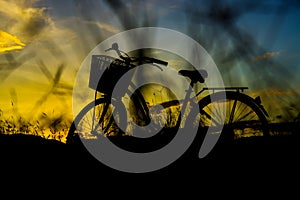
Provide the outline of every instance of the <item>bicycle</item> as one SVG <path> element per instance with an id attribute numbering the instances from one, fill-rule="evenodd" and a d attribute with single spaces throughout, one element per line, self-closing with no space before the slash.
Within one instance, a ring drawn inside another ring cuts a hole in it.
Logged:
<path id="1" fill-rule="evenodd" d="M 183 113 L 189 108 L 198 107 L 200 112 L 195 116 L 191 116 L 200 126 L 199 130 L 210 130 L 209 134 L 220 134 L 225 131 L 227 134 L 231 134 L 235 138 L 251 136 L 269 136 L 268 121 L 268 114 L 261 103 L 260 97 L 253 98 L 249 95 L 242 93 L 249 87 L 235 87 L 209 88 L 205 87 L 193 96 L 191 96 L 194 85 L 198 83 L 204 83 L 208 75 L 206 70 L 179 70 L 177 74 L 190 80 L 190 86 L 183 100 L 177 100 L 171 103 L 181 108 L 177 118 L 171 128 L 164 125 L 164 127 L 152 127 L 152 131 L 156 131 L 160 128 L 159 133 L 147 138 L 128 137 L 126 131 L 120 129 L 120 127 L 128 127 L 127 116 L 121 116 L 120 113 L 127 113 L 126 108 L 122 99 L 125 95 L 129 96 L 131 104 L 134 108 L 134 112 L 135 118 L 134 123 L 140 126 L 147 126 L 153 117 L 150 113 L 150 108 L 139 89 L 135 88 L 132 82 L 128 81 L 128 90 L 121 94 L 116 98 L 111 98 L 113 89 L 116 83 L 125 73 L 141 64 L 146 63 L 151 64 L 163 71 L 162 67 L 167 67 L 168 62 L 147 56 L 131 57 L 127 54 L 119 49 L 118 44 L 114 43 L 107 51 L 116 51 L 118 58 L 102 55 L 93 55 L 92 58 L 89 87 L 95 90 L 95 100 L 84 107 L 75 118 L 69 130 L 67 137 L 67 143 L 74 143 L 80 138 L 96 138 L 99 136 L 109 136 L 112 142 L 115 142 L 122 146 L 113 136 L 122 135 L 122 138 L 129 138 L 134 140 L 139 149 L 136 148 L 128 150 L 141 152 L 154 150 L 173 139 L 175 131 L 182 126 L 181 122 L 184 117 Z M 206 91 L 211 91 L 213 92 L 199 99 L 200 95 Z M 104 70 L 103 75 L 98 82 L 98 78 L 99 70 Z M 169 105 L 165 104 L 160 104 L 160 110 L 166 109 Z M 147 149 L 142 148 L 150 143 L 152 147 Z M 100 91 L 100 97 L 97 96 Z"/>

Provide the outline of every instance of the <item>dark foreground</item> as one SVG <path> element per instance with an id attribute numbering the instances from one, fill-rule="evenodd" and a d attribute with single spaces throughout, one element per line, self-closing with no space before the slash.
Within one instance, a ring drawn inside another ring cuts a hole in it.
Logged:
<path id="1" fill-rule="evenodd" d="M 117 186 L 126 187 L 126 185 L 135 186 L 141 186 L 142 183 L 156 182 L 160 184 L 166 183 L 170 180 L 177 180 L 173 184 L 193 185 L 199 182 L 210 184 L 213 188 L 215 184 L 228 185 L 227 181 L 232 181 L 236 184 L 231 187 L 241 186 L 241 184 L 248 183 L 255 181 L 255 187 L 262 187 L 267 183 L 288 185 L 299 181 L 300 163 L 300 138 L 298 134 L 283 136 L 274 136 L 266 139 L 259 137 L 246 138 L 237 140 L 231 142 L 220 140 L 212 151 L 205 157 L 200 160 L 197 156 L 200 145 L 195 141 L 182 157 L 168 166 L 160 170 L 148 173 L 140 174 L 135 174 L 122 172 L 112 169 L 96 160 L 82 145 L 68 145 L 55 141 L 48 141 L 38 138 L 19 136 L 12 136 L 8 137 L 1 135 L 0 140 L 1 163 L 0 170 L 2 173 L 8 175 L 8 180 L 12 181 L 20 180 L 25 181 L 37 178 L 46 182 L 50 179 L 54 179 L 54 181 L 71 180 L 72 184 L 79 185 L 85 183 L 78 180 L 82 180 L 88 183 L 92 180 L 101 183 L 105 185 L 112 181 Z M 135 182 L 129 184 L 129 180 Z"/>

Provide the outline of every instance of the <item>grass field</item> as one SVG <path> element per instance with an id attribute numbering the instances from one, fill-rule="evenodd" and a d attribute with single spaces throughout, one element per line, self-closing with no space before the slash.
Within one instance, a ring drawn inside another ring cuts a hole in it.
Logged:
<path id="1" fill-rule="evenodd" d="M 114 170 L 96 160 L 81 143 L 71 145 L 65 143 L 65 138 L 68 131 L 68 126 L 69 122 L 60 117 L 51 117 L 44 113 L 39 120 L 34 122 L 26 120 L 22 118 L 5 118 L 0 115 L 0 144 L 1 160 L 0 171 L 5 172 L 13 171 L 13 173 L 21 176 L 29 173 L 49 173 L 61 176 L 76 176 L 83 172 L 89 175 L 99 174 L 113 176 L 124 176 L 128 177 L 129 174 Z M 197 135 L 193 143 L 181 157 L 173 163 L 162 169 L 143 176 L 144 177 L 175 176 L 182 175 L 193 178 L 202 176 L 205 172 L 212 172 L 219 176 L 221 172 L 240 174 L 248 174 L 248 172 L 263 173 L 269 173 L 274 169 L 279 176 L 288 173 L 299 174 L 299 164 L 298 164 L 300 148 L 300 122 L 291 122 L 289 123 L 278 123 L 270 124 L 270 128 L 272 136 L 267 138 L 261 137 L 251 137 L 229 140 L 225 137 L 226 133 L 222 133 L 221 137 L 215 147 L 206 157 L 199 159 L 198 154 L 201 144 L 202 139 L 200 134 Z M 114 141 L 119 144 L 123 140 Z"/>

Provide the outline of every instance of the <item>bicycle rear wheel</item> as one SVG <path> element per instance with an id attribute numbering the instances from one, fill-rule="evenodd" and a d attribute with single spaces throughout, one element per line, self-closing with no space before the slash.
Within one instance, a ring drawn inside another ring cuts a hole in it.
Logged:
<path id="1" fill-rule="evenodd" d="M 199 102 L 199 108 L 200 112 L 199 121 L 201 128 L 207 128 L 211 134 L 217 134 L 224 133 L 227 137 L 236 139 L 238 138 L 254 136 L 268 136 L 269 134 L 268 123 L 267 119 L 260 106 L 254 99 L 247 95 L 242 93 L 231 91 L 225 91 L 223 92 L 218 92 L 205 97 Z M 224 98 L 226 94 L 226 100 Z"/>
<path id="2" fill-rule="evenodd" d="M 67 137 L 67 143 L 74 143 L 79 141 L 79 138 L 88 139 L 96 139 L 99 135 L 106 136 L 113 136 L 124 133 L 119 127 L 126 127 L 127 119 L 120 119 L 119 111 L 115 107 L 108 99 L 104 98 L 100 98 L 90 103 L 83 108 L 76 117 L 70 127 Z"/>

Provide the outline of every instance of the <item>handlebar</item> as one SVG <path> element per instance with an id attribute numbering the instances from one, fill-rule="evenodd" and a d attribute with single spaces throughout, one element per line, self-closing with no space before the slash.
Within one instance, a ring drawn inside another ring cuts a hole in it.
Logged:
<path id="1" fill-rule="evenodd" d="M 125 53 L 123 51 L 121 54 L 121 50 L 120 52 L 119 47 L 117 43 L 113 43 L 111 48 L 105 50 L 105 52 L 111 51 L 112 50 L 116 51 L 116 52 L 120 58 L 124 60 L 125 62 L 130 63 L 131 61 L 130 57 Z M 123 52 L 126 56 L 125 58 L 122 54 Z"/>
<path id="2" fill-rule="evenodd" d="M 119 50 L 119 47 L 117 43 L 113 43 L 111 48 L 105 50 L 105 52 L 111 51 L 112 50 L 116 51 L 116 52 L 120 58 L 124 60 L 125 62 L 130 63 L 138 61 L 146 61 L 144 62 L 148 63 L 158 64 L 166 66 L 168 65 L 168 62 L 154 58 L 148 57 L 142 57 L 137 59 L 133 59 L 129 57 L 126 53 Z M 157 67 L 161 70 L 162 70 L 159 66 L 155 65 Z M 126 55 L 127 56 L 123 56 L 122 53 Z"/>
<path id="3" fill-rule="evenodd" d="M 144 57 L 143 56 L 144 60 L 148 60 L 152 63 L 154 63 L 166 66 L 168 65 L 168 62 L 166 61 L 161 60 L 154 58 L 148 57 Z"/>

